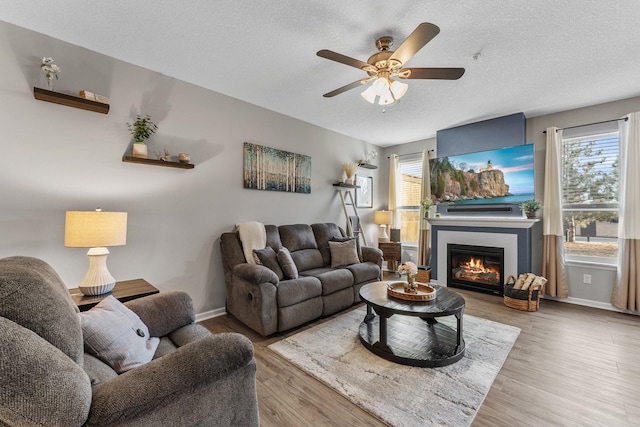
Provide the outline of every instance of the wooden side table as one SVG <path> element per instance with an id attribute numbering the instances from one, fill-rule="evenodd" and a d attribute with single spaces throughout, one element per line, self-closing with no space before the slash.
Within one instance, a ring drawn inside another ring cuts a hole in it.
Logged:
<path id="1" fill-rule="evenodd" d="M 135 279 L 131 280 L 116 282 L 114 289 L 110 292 L 102 295 L 92 296 L 83 295 L 78 288 L 69 289 L 72 298 L 81 311 L 87 311 L 96 305 L 107 296 L 112 295 L 120 301 L 124 302 L 150 295 L 159 293 L 159 290 L 143 279 Z"/>
<path id="2" fill-rule="evenodd" d="M 397 264 L 401 262 L 401 242 L 378 242 L 379 249 L 383 252 L 383 257 L 387 264 L 387 269 L 391 271 L 397 271 Z"/>

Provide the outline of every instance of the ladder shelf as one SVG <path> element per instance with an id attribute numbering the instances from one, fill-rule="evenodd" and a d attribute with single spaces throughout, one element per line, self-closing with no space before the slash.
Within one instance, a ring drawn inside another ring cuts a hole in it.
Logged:
<path id="1" fill-rule="evenodd" d="M 365 234 L 363 232 L 361 223 L 354 200 L 353 194 L 351 190 L 355 190 L 361 186 L 341 183 L 333 184 L 333 185 L 339 193 L 342 205 L 346 220 L 347 228 L 347 236 L 353 237 L 357 234 L 358 240 L 361 236 L 364 246 L 367 246 L 367 242 Z M 347 210 L 347 206 L 351 206 L 353 210 L 354 215 L 357 219 L 357 230 L 354 231 L 351 222 L 350 217 Z"/>

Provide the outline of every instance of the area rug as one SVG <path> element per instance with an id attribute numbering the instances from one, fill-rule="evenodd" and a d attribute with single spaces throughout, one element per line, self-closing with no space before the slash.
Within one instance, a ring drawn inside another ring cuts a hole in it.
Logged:
<path id="1" fill-rule="evenodd" d="M 520 332 L 518 328 L 464 314 L 464 337 L 466 345 L 466 355 L 456 363 L 442 368 L 424 368 L 410 367 L 390 362 L 373 354 L 362 345 L 358 337 L 358 328 L 366 313 L 366 308 L 362 307 L 275 343 L 268 347 L 307 373 L 321 381 L 365 410 L 391 426 L 466 426 L 470 425 Z M 455 318 L 451 316 L 447 318 L 438 318 L 439 322 L 455 327 Z"/>

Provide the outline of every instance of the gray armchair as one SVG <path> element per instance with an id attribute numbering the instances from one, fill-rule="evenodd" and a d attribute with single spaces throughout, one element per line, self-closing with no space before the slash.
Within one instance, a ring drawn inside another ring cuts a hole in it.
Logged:
<path id="1" fill-rule="evenodd" d="M 230 333 L 212 334 L 205 328 L 194 323 L 195 318 L 191 300 L 185 292 L 165 292 L 125 303 L 148 326 L 150 335 L 161 338 L 153 360 L 119 375 L 106 364 L 85 352 L 78 310 L 57 273 L 44 261 L 28 257 L 9 257 L 0 260 L 0 425 L 17 426 L 162 426 L 255 426 L 259 425 L 255 381 L 256 368 L 252 344 L 245 336 Z"/>

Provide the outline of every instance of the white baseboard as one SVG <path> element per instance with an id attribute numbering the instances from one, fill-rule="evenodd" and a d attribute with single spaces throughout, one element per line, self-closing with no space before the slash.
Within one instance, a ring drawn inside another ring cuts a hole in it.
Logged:
<path id="1" fill-rule="evenodd" d="M 640 313 L 627 310 L 621 310 L 609 303 L 602 302 L 572 297 L 563 298 L 559 298 L 546 295 L 542 295 L 541 298 L 561 302 L 584 306 L 601 309 L 618 312 L 637 315 Z"/>
<path id="2" fill-rule="evenodd" d="M 628 310 L 621 310 L 609 303 L 578 298 L 573 297 L 563 298 L 559 298 L 546 295 L 542 295 L 541 298 L 561 302 L 595 308 L 623 313 L 636 315 L 640 315 L 640 313 Z M 436 279 L 431 282 L 438 284 Z M 440 285 L 443 286 L 447 285 Z"/>
<path id="3" fill-rule="evenodd" d="M 224 308 L 220 308 L 201 313 L 196 314 L 196 323 L 199 322 L 209 319 L 224 315 L 226 314 L 226 309 L 223 307 Z"/>

